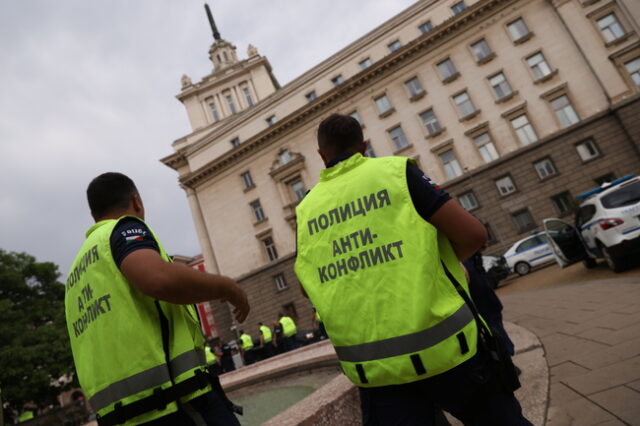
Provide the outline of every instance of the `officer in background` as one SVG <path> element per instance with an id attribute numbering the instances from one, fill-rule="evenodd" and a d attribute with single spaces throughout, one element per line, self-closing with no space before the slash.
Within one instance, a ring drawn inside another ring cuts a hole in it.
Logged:
<path id="1" fill-rule="evenodd" d="M 350 116 L 334 114 L 323 121 L 318 128 L 318 151 L 327 168 L 320 172 L 319 182 L 297 206 L 297 257 L 294 270 L 306 293 L 321 316 L 345 374 L 360 390 L 364 425 L 408 424 L 434 425 L 439 406 L 467 424 L 516 426 L 531 424 L 522 416 L 520 405 L 511 390 L 499 383 L 482 344 L 478 343 L 482 322 L 468 302 L 468 289 L 460 262 L 475 253 L 486 241 L 486 229 L 420 171 L 412 160 L 401 157 L 363 158 L 366 147 L 359 122 Z"/>
<path id="2" fill-rule="evenodd" d="M 284 352 L 287 352 L 297 348 L 298 346 L 296 338 L 297 330 L 296 324 L 292 318 L 281 313 L 277 316 L 279 317 L 278 321 L 282 327 L 283 340 L 284 346 Z"/>
<path id="3" fill-rule="evenodd" d="M 272 325 L 273 327 L 272 331 L 273 333 L 273 341 L 275 353 L 277 355 L 285 352 L 284 345 L 284 338 L 282 328 L 282 326 L 279 321 L 274 321 Z"/>
<path id="4" fill-rule="evenodd" d="M 262 349 L 262 353 L 263 359 L 267 359 L 273 356 L 274 350 L 272 342 L 272 332 L 270 328 L 266 326 L 261 322 L 258 323 L 259 328 L 260 344 Z"/>
<path id="5" fill-rule="evenodd" d="M 318 338 L 319 340 L 323 340 L 327 338 L 326 330 L 323 322 L 319 314 L 315 308 L 314 306 L 312 309 L 312 328 L 318 327 Z"/>
<path id="6" fill-rule="evenodd" d="M 132 424 L 167 425 L 190 424 L 194 415 L 208 425 L 239 424 L 221 397 L 213 392 L 205 367 L 204 339 L 193 303 L 223 298 L 235 306 L 234 315 L 239 322 L 244 321 L 249 311 L 247 298 L 243 290 L 230 278 L 205 273 L 173 263 L 155 234 L 144 222 L 145 210 L 139 194 L 132 180 L 120 173 L 105 173 L 92 180 L 87 189 L 88 202 L 95 224 L 86 232 L 86 239 L 71 267 L 65 287 L 65 310 L 72 351 L 79 380 L 85 394 L 98 415 L 98 425 Z"/>
<path id="7" fill-rule="evenodd" d="M 253 364 L 255 361 L 254 346 L 252 337 L 244 332 L 244 330 L 240 330 L 240 341 L 241 349 L 243 354 L 244 364 L 247 365 Z"/>
<path id="8" fill-rule="evenodd" d="M 220 349 L 221 353 L 220 360 L 223 373 L 226 373 L 235 370 L 235 363 L 233 359 L 232 349 L 230 345 L 221 339 L 220 342 Z"/>

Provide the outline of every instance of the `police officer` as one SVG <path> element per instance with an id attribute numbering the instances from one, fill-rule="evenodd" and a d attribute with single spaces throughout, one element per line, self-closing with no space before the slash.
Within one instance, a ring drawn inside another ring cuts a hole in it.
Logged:
<path id="1" fill-rule="evenodd" d="M 220 357 L 223 373 L 229 372 L 235 370 L 235 363 L 233 359 L 232 349 L 230 345 L 221 339 L 220 342 L 220 347 L 221 355 Z"/>
<path id="2" fill-rule="evenodd" d="M 66 282 L 65 305 L 66 317 L 77 374 L 85 394 L 98 415 L 98 425 L 133 424 L 143 423 L 153 425 L 190 424 L 192 415 L 204 419 L 205 424 L 239 424 L 221 397 L 212 391 L 206 368 L 204 341 L 193 303 L 216 299 L 225 299 L 235 306 L 235 318 L 242 323 L 250 310 L 244 291 L 230 278 L 205 273 L 173 263 L 155 234 L 144 222 L 145 212 L 141 198 L 132 180 L 120 173 L 105 173 L 92 180 L 87 189 L 88 202 L 95 224 L 86 232 L 86 239 L 72 265 Z"/>
<path id="3" fill-rule="evenodd" d="M 480 223 L 434 184 L 408 158 L 390 157 L 371 159 L 363 156 L 367 146 L 359 122 L 349 116 L 334 114 L 323 121 L 318 128 L 318 151 L 327 168 L 321 171 L 319 181 L 297 207 L 297 255 L 295 271 L 306 293 L 321 316 L 345 374 L 359 387 L 364 424 L 434 425 L 439 406 L 467 424 L 500 425 L 529 425 L 512 391 L 501 385 L 478 340 L 481 321 L 468 300 L 468 289 L 460 263 L 479 249 L 486 240 L 486 231 Z"/>
<path id="4" fill-rule="evenodd" d="M 273 356 L 274 350 L 272 342 L 273 338 L 272 332 L 270 328 L 266 326 L 261 322 L 258 323 L 259 328 L 260 338 L 260 344 L 262 348 L 263 359 L 267 359 Z"/>
<path id="5" fill-rule="evenodd" d="M 284 352 L 286 352 L 297 348 L 298 346 L 296 338 L 297 330 L 296 324 L 292 318 L 281 313 L 277 316 L 279 317 L 278 322 L 282 327 L 282 331 L 284 346 Z"/>
<path id="6" fill-rule="evenodd" d="M 240 342 L 244 360 L 244 364 L 247 365 L 253 364 L 255 362 L 254 353 L 254 349 L 253 351 L 254 346 L 252 337 L 244 332 L 244 330 L 240 330 Z"/>

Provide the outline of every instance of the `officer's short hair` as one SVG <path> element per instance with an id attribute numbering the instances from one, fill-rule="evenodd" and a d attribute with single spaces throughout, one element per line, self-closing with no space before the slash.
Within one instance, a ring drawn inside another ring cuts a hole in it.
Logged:
<path id="1" fill-rule="evenodd" d="M 319 148 L 323 150 L 330 150 L 337 154 L 345 152 L 352 148 L 362 144 L 364 139 L 362 129 L 360 123 L 354 118 L 348 115 L 336 114 L 332 114 L 320 123 L 317 136 Z"/>
<path id="2" fill-rule="evenodd" d="M 92 180 L 87 189 L 87 196 L 89 207 L 94 218 L 101 218 L 113 211 L 127 208 L 132 196 L 138 192 L 134 182 L 124 174 L 115 172 L 108 172 L 100 175 Z"/>

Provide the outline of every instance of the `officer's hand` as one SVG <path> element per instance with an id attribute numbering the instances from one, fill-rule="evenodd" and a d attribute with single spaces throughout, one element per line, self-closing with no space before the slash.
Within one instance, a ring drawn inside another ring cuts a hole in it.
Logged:
<path id="1" fill-rule="evenodd" d="M 245 320 L 249 313 L 250 308 L 246 294 L 238 284 L 234 282 L 233 296 L 229 297 L 229 301 L 234 307 L 233 313 L 237 321 L 241 323 Z"/>

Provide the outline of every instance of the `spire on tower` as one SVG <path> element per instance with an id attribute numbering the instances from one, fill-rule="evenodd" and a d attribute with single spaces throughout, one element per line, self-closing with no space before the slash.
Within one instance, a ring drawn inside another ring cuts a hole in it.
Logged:
<path id="1" fill-rule="evenodd" d="M 218 41 L 221 40 L 221 36 L 217 28 L 210 9 L 207 3 L 204 4 L 207 15 L 212 31 L 214 39 L 214 40 Z"/>

